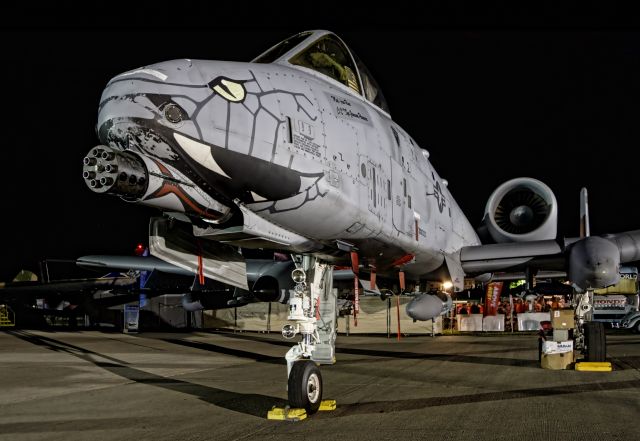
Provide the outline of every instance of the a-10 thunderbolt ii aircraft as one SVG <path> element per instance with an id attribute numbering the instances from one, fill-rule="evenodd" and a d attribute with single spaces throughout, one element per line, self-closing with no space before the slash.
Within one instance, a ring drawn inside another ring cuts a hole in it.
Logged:
<path id="1" fill-rule="evenodd" d="M 247 289 L 246 268 L 238 248 L 267 248 L 293 253 L 298 267 L 291 273 L 296 285 L 289 300 L 291 324 L 282 329 L 285 336 L 302 335 L 302 340 L 287 352 L 289 404 L 316 412 L 322 396 L 322 378 L 316 363 L 334 363 L 335 323 L 335 299 L 331 275 L 335 265 L 350 265 L 356 274 L 371 274 L 369 289 L 391 274 L 403 290 L 406 281 L 449 280 L 461 290 L 464 276 L 490 275 L 495 272 L 526 271 L 530 280 L 538 270 L 563 270 L 577 289 L 587 292 L 576 303 L 578 330 L 576 344 L 594 358 L 604 357 L 604 329 L 590 320 L 590 294 L 592 289 L 616 283 L 619 263 L 640 259 L 640 231 L 600 237 L 589 236 L 585 195 L 581 238 L 557 240 L 557 203 L 553 192 L 543 183 L 533 178 L 517 178 L 500 185 L 489 198 L 481 228 L 484 245 L 429 160 L 429 155 L 391 118 L 383 94 L 365 66 L 336 35 L 326 31 L 308 31 L 285 40 L 248 63 L 180 59 L 142 67 L 116 76 L 106 85 L 99 107 L 97 134 L 102 144 L 91 149 L 84 160 L 83 177 L 91 190 L 163 209 L 168 217 L 150 223 L 150 254 L 202 276 Z M 408 307 L 409 316 L 425 321 L 447 310 L 449 300 L 425 294 L 416 297 Z"/>

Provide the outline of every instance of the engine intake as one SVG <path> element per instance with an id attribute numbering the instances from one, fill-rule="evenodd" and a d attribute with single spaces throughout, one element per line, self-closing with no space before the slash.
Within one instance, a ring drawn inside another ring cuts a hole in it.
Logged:
<path id="1" fill-rule="evenodd" d="M 557 201 L 551 189 L 541 181 L 531 178 L 523 177 L 510 180 L 499 186 L 491 195 L 486 205 L 484 222 L 493 240 L 498 243 L 552 239 L 556 239 L 557 229 Z"/>

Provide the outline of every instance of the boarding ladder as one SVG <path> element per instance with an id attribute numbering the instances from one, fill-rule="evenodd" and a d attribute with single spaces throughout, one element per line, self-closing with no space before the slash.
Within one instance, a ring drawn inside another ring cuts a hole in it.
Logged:
<path id="1" fill-rule="evenodd" d="M 7 305 L 0 305 L 0 328 L 5 327 L 15 327 L 15 315 L 12 309 Z"/>

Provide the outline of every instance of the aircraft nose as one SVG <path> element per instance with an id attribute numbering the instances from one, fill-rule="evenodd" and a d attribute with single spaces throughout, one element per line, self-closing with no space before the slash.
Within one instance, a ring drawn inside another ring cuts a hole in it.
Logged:
<path id="1" fill-rule="evenodd" d="M 189 112 L 193 112 L 192 104 L 206 98 L 208 86 L 204 82 L 201 74 L 195 63 L 187 59 L 169 61 L 134 69 L 116 76 L 108 83 L 102 95 L 98 113 L 97 134 L 103 144 L 119 149 L 137 148 L 143 151 L 153 151 L 156 156 L 166 159 L 175 159 L 176 155 L 171 146 L 170 131 L 184 128 L 190 121 Z"/>
<path id="2" fill-rule="evenodd" d="M 177 59 L 153 64 L 134 69 L 120 74 L 116 76 L 110 81 L 109 85 L 121 81 L 125 81 L 129 79 L 134 79 L 144 81 L 187 86 L 188 85 L 197 85 L 203 83 L 201 74 L 195 62 L 190 59 Z"/>
<path id="3" fill-rule="evenodd" d="M 277 163 L 276 148 L 282 133 L 282 121 L 275 116 L 280 114 L 279 99 L 261 99 L 263 91 L 249 64 L 199 60 L 173 60 L 143 67 L 116 76 L 107 85 L 100 104 L 97 131 L 102 144 L 118 150 L 131 150 L 158 159 L 178 168 L 197 184 L 231 200 L 238 198 L 257 201 L 286 199 L 310 188 L 323 173 L 321 165 L 314 160 L 305 165 L 305 176 L 286 162 Z M 313 114 L 314 108 L 301 108 L 307 114 Z"/>

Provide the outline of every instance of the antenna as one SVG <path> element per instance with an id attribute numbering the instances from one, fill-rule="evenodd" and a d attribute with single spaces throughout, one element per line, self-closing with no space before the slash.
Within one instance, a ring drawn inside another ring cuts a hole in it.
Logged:
<path id="1" fill-rule="evenodd" d="M 580 192 L 580 239 L 591 236 L 590 235 L 589 213 L 588 206 L 588 194 L 587 189 L 583 187 Z"/>

